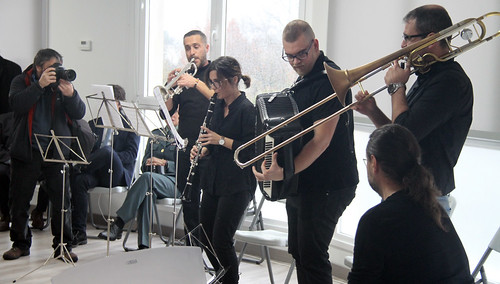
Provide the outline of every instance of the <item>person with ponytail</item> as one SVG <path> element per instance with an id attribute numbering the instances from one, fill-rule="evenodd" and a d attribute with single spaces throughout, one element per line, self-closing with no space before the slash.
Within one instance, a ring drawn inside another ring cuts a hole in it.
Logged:
<path id="1" fill-rule="evenodd" d="M 233 238 L 243 215 L 256 190 L 256 181 L 251 168 L 240 169 L 234 162 L 233 158 L 235 149 L 255 136 L 255 113 L 253 104 L 246 98 L 245 93 L 239 90 L 239 83 L 241 79 L 247 88 L 250 86 L 250 77 L 242 75 L 241 68 L 237 60 L 228 56 L 223 56 L 213 61 L 208 68 L 206 81 L 217 97 L 214 107 L 211 122 L 207 121 L 207 127 L 201 126 L 206 131 L 198 138 L 202 145 L 200 159 L 206 160 L 204 167 L 200 171 L 200 182 L 203 193 L 200 212 L 200 220 L 206 234 L 201 233 L 201 239 L 205 248 L 214 248 L 218 261 L 210 251 L 207 254 L 215 270 L 219 271 L 223 267 L 226 271 L 222 279 L 222 283 L 238 283 L 239 278 L 237 258 L 233 244 Z M 240 155 L 244 160 L 248 160 L 252 154 L 253 149 L 241 151 Z M 191 160 L 195 157 L 198 150 L 195 144 L 191 151 Z"/>
<path id="2" fill-rule="evenodd" d="M 371 134 L 366 150 L 366 164 L 369 184 L 382 198 L 382 202 L 369 210 L 361 217 L 355 237 L 353 266 L 348 278 L 348 283 L 472 283 L 467 255 L 449 217 L 436 198 L 440 193 L 435 185 L 433 177 L 427 169 L 422 166 L 420 146 L 412 133 L 407 129 L 397 124 L 387 124 L 377 129 Z"/>

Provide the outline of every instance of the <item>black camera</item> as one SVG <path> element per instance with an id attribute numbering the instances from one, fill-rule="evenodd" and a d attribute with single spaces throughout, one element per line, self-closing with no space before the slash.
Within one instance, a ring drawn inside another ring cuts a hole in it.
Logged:
<path id="1" fill-rule="evenodd" d="M 76 78 L 76 73 L 74 70 L 70 69 L 65 69 L 60 63 L 56 63 L 51 66 L 55 68 L 57 82 L 58 81 L 61 79 L 68 81 L 74 81 Z"/>

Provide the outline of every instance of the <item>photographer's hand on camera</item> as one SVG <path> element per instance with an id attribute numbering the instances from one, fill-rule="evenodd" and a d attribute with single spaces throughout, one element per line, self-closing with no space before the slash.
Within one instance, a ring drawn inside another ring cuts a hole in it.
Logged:
<path id="1" fill-rule="evenodd" d="M 59 85 L 58 87 L 62 94 L 67 97 L 72 97 L 74 93 L 74 88 L 72 83 L 62 79 L 59 80 Z"/>
<path id="2" fill-rule="evenodd" d="M 43 71 L 38 82 L 39 86 L 42 88 L 44 88 L 50 85 L 51 84 L 58 82 L 57 81 L 55 69 L 54 67 L 49 67 Z"/>

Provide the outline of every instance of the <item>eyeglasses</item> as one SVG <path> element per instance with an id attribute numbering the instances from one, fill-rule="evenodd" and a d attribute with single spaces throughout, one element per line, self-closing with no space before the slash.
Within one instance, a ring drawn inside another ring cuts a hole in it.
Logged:
<path id="1" fill-rule="evenodd" d="M 222 87 L 223 82 L 228 80 L 229 79 L 225 78 L 221 80 L 213 80 L 215 81 L 209 80 L 209 84 L 208 82 L 210 88 L 213 89 L 217 89 Z"/>
<path id="2" fill-rule="evenodd" d="M 287 62 L 290 62 L 294 60 L 295 58 L 299 60 L 303 60 L 306 58 L 307 58 L 309 52 L 314 42 L 314 39 L 312 39 L 310 44 L 308 48 L 299 52 L 294 55 L 287 54 L 284 52 L 284 48 L 282 51 L 282 59 Z"/>
<path id="3" fill-rule="evenodd" d="M 403 33 L 402 37 L 404 41 L 407 41 L 413 38 L 421 37 L 425 37 L 429 34 L 428 33 L 424 33 L 413 35 L 407 35 Z"/>
<path id="4" fill-rule="evenodd" d="M 365 158 L 363 158 L 363 163 L 364 161 L 365 166 L 367 166 L 367 159 Z"/>

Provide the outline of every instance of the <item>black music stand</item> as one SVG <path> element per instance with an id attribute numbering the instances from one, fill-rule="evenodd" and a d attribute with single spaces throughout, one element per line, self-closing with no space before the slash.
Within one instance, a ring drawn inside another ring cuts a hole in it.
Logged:
<path id="1" fill-rule="evenodd" d="M 44 266 L 53 258 L 57 250 L 59 249 L 59 255 L 55 259 L 61 259 L 66 263 L 75 265 L 72 259 L 65 256 L 70 254 L 63 239 L 64 231 L 64 217 L 66 210 L 64 205 L 65 201 L 66 171 L 69 166 L 68 163 L 75 164 L 89 164 L 82 149 L 78 137 L 70 136 L 56 136 L 53 130 L 50 129 L 51 135 L 39 134 L 34 134 L 36 141 L 44 162 L 63 163 L 63 169 L 61 170 L 63 182 L 62 183 L 61 220 L 60 242 L 47 259 L 42 265 L 29 272 L 17 279 L 13 281 L 14 283 Z M 40 145 L 39 137 L 51 138 L 48 145 L 45 150 L 41 144 Z M 65 158 L 62 149 L 68 149 L 76 159 L 74 160 Z M 49 152 L 49 149 L 55 149 L 60 158 L 59 160 L 48 156 Z M 70 139 L 70 141 L 74 141 L 78 146 L 76 150 L 71 148 L 71 142 L 69 145 L 63 142 L 62 139 Z"/>
<path id="2" fill-rule="evenodd" d="M 89 108 L 96 127 L 112 130 L 113 132 L 110 137 L 111 147 L 113 149 L 114 137 L 115 132 L 120 131 L 137 132 L 132 127 L 129 121 L 119 110 L 117 102 L 122 103 L 115 99 L 112 86 L 104 85 L 94 85 L 93 88 L 98 92 L 86 97 Z M 108 171 L 109 175 L 108 202 L 107 234 L 107 256 L 109 256 L 109 244 L 110 226 L 113 219 L 111 219 L 111 210 L 113 171 L 113 161 L 114 151 L 112 150 L 110 158 L 110 167 Z M 92 111 L 92 105 L 88 99 L 98 101 L 98 110 L 95 116 Z M 130 128 L 126 128 L 123 124 L 124 120 Z M 99 120 L 100 117 L 102 124 L 98 124 Z"/>

